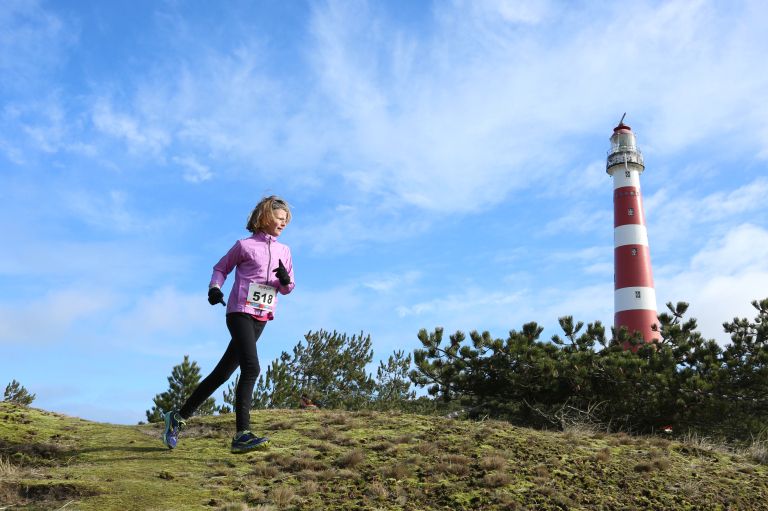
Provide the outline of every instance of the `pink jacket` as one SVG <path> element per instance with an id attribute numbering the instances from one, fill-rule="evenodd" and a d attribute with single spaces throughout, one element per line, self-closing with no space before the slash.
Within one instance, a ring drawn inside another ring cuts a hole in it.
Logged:
<path id="1" fill-rule="evenodd" d="M 235 280 L 227 302 L 227 313 L 242 312 L 254 315 L 263 320 L 270 320 L 274 318 L 273 313 L 260 310 L 246 304 L 251 283 L 265 284 L 276 288 L 278 293 L 286 295 L 291 292 L 295 287 L 291 253 L 289 247 L 277 241 L 276 237 L 260 231 L 250 237 L 238 241 L 214 267 L 209 287 L 216 286 L 221 288 L 229 273 L 236 267 Z M 278 265 L 280 259 L 290 275 L 291 283 L 286 286 L 281 286 L 277 277 L 274 272 Z M 275 296 L 273 307 L 277 304 L 277 296 Z"/>

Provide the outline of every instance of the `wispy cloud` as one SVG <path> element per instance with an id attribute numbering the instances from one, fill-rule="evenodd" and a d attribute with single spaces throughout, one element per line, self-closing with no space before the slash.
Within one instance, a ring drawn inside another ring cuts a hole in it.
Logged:
<path id="1" fill-rule="evenodd" d="M 36 346 L 42 343 L 59 343 L 71 340 L 76 331 L 81 331 L 80 323 L 94 318 L 97 314 L 110 308 L 115 298 L 111 292 L 92 287 L 72 287 L 55 289 L 46 293 L 38 299 L 25 300 L 22 304 L 0 303 L 0 343 L 26 344 L 30 343 Z M 44 321 L 40 320 L 41 316 L 45 317 Z"/>
<path id="2" fill-rule="evenodd" d="M 77 40 L 77 27 L 68 24 L 59 17 L 42 7 L 38 0 L 6 0 L 0 8 L 0 90 L 5 89 L 16 93 L 21 92 L 39 91 L 43 84 L 38 82 L 41 77 L 57 69 L 62 63 L 65 52 Z"/>
<path id="3" fill-rule="evenodd" d="M 407 271 L 402 274 L 378 275 L 368 277 L 363 279 L 363 286 L 381 293 L 387 293 L 402 286 L 409 286 L 414 284 L 421 276 L 421 272 L 415 271 Z"/>
<path id="4" fill-rule="evenodd" d="M 187 181 L 193 183 L 200 183 L 208 180 L 212 178 L 213 174 L 208 166 L 200 163 L 193 157 L 174 157 L 173 161 L 184 168 L 183 178 Z"/>
<path id="5" fill-rule="evenodd" d="M 751 72 L 767 37 L 754 16 L 742 30 L 728 25 L 728 17 L 707 2 L 669 2 L 660 7 L 649 2 L 595 9 L 565 9 L 533 15 L 506 15 L 513 4 L 488 2 L 475 9 L 463 9 L 461 4 L 439 4 L 428 40 L 392 26 L 369 5 L 330 2 L 327 8 L 317 10 L 312 27 L 317 40 L 316 68 L 325 94 L 332 100 L 343 119 L 352 144 L 347 152 L 351 160 L 376 162 L 359 182 L 363 189 L 375 184 L 390 189 L 405 202 L 430 210 L 472 211 L 482 204 L 498 202 L 510 192 L 543 179 L 550 168 L 565 165 L 580 150 L 569 141 L 588 133 L 604 133 L 622 110 L 645 112 L 640 119 L 652 119 L 643 126 L 653 150 L 668 152 L 718 136 L 729 118 L 749 118 L 762 125 L 756 114 L 766 108 L 758 99 L 768 86 L 768 76 Z M 761 143 L 750 126 L 733 125 L 739 147 L 758 151 Z M 760 9 L 756 3 L 740 3 L 735 9 L 742 14 Z M 537 31 L 518 27 L 522 23 L 537 23 Z M 731 76 L 748 76 L 743 82 Z"/>
<path id="6" fill-rule="evenodd" d="M 722 323 L 737 316 L 753 318 L 756 312 L 750 305 L 751 300 L 768 298 L 768 229 L 746 223 L 738 226 L 723 235 L 710 238 L 702 249 L 691 257 L 689 264 L 683 268 L 676 267 L 672 268 L 658 267 L 656 287 L 661 312 L 666 310 L 664 303 L 668 301 L 685 301 L 691 304 L 688 316 L 697 318 L 700 330 L 708 338 L 714 338 L 723 343 L 728 341 L 723 332 Z"/>
<path id="7" fill-rule="evenodd" d="M 727 229 L 741 221 L 748 220 L 753 215 L 768 211 L 768 207 L 764 199 L 768 193 L 768 179 L 758 178 L 750 182 L 732 190 L 716 191 L 702 196 L 687 190 L 680 190 L 673 184 L 662 188 L 654 194 L 645 198 L 644 203 L 652 246 L 665 250 L 677 244 L 682 239 L 687 239 L 703 225 L 719 225 L 719 229 Z"/>

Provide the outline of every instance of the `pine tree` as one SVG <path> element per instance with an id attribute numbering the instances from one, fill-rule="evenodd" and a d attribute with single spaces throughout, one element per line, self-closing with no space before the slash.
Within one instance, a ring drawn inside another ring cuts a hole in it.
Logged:
<path id="1" fill-rule="evenodd" d="M 390 407 L 402 402 L 415 399 L 415 391 L 410 390 L 411 383 L 408 377 L 409 370 L 411 365 L 411 355 L 406 356 L 402 350 L 397 350 L 388 359 L 386 365 L 382 360 L 377 371 L 376 386 L 376 400 L 379 405 Z"/>
<path id="2" fill-rule="evenodd" d="M 222 394 L 224 404 L 218 407 L 217 410 L 219 414 L 228 414 L 233 412 L 235 408 L 236 396 L 236 389 L 239 382 L 239 373 L 238 373 L 233 383 L 230 383 L 227 388 Z"/>
<path id="3" fill-rule="evenodd" d="M 4 401 L 10 402 L 22 406 L 27 406 L 31 404 L 37 396 L 34 394 L 30 394 L 27 389 L 14 379 L 6 386 L 4 394 Z"/>
<path id="4" fill-rule="evenodd" d="M 301 392 L 297 384 L 298 373 L 292 371 L 288 364 L 290 356 L 283 351 L 280 358 L 273 361 L 267 369 L 266 374 L 259 377 L 253 396 L 252 408 L 292 408 L 297 406 L 300 400 Z"/>
<path id="5" fill-rule="evenodd" d="M 327 408 L 357 408 L 371 401 L 375 385 L 374 381 L 365 369 L 367 364 L 371 362 L 373 355 L 370 335 L 352 335 L 342 334 L 321 330 L 317 332 L 308 332 L 305 336 L 306 346 L 301 342 L 294 347 L 292 357 L 285 354 L 282 359 L 287 366 L 286 370 L 293 378 L 300 392 L 308 395 L 314 401 Z"/>
<path id="6" fill-rule="evenodd" d="M 172 373 L 168 378 L 169 390 L 153 397 L 154 407 L 146 412 L 148 422 L 158 422 L 162 420 L 161 413 L 172 410 L 178 410 L 192 393 L 200 381 L 200 369 L 196 362 L 189 362 L 189 356 L 185 354 L 183 362 L 179 365 L 174 366 Z M 215 398 L 209 398 L 196 410 L 195 415 L 211 415 L 216 411 Z"/>

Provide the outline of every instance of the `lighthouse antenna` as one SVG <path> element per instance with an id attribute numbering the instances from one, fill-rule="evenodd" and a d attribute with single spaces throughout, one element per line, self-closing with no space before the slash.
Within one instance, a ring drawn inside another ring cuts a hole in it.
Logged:
<path id="1" fill-rule="evenodd" d="M 623 121 L 626 115 L 626 111 L 622 116 L 620 122 L 619 121 L 619 125 L 620 127 L 623 123 Z"/>

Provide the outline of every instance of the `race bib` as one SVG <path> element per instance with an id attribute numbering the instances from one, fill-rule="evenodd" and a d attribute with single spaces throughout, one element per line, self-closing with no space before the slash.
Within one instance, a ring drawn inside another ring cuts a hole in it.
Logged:
<path id="1" fill-rule="evenodd" d="M 250 283 L 249 290 L 246 300 L 246 305 L 261 310 L 269 312 L 273 311 L 276 299 L 276 288 L 266 285 L 254 283 Z"/>

